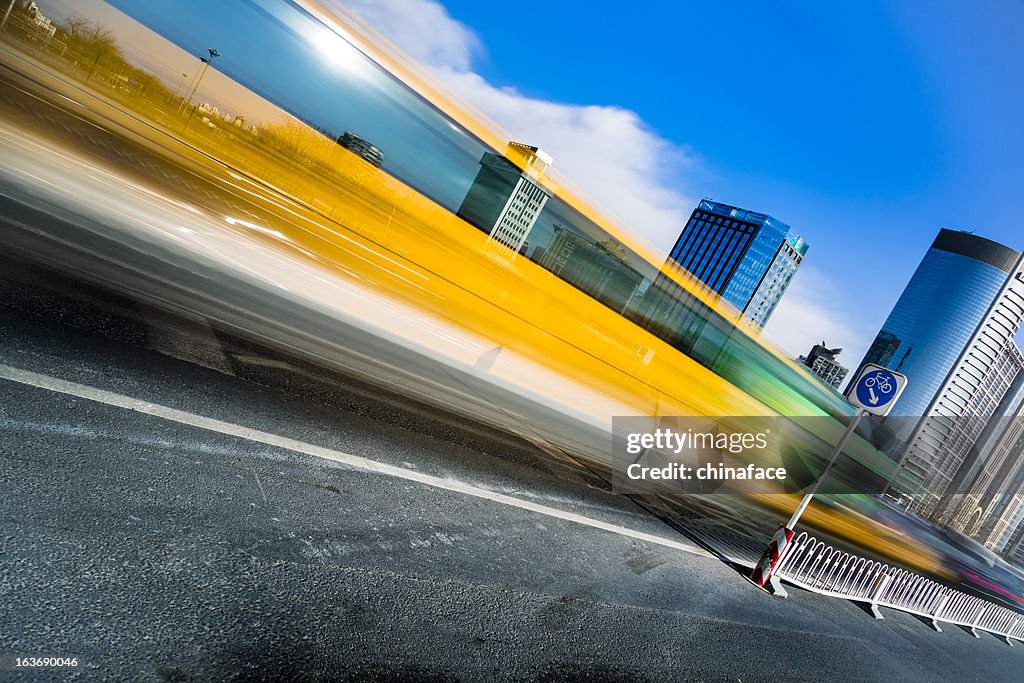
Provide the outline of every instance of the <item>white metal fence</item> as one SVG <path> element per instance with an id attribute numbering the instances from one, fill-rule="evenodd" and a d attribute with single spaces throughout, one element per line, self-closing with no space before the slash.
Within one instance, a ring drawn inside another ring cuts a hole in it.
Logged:
<path id="1" fill-rule="evenodd" d="M 1024 614 L 948 587 L 908 571 L 841 551 L 802 532 L 790 542 L 784 551 L 776 572 L 779 577 L 807 590 L 867 603 L 877 618 L 883 618 L 878 608 L 884 606 L 929 618 L 934 628 L 940 632 L 939 621 L 968 627 L 977 638 L 979 629 L 1004 637 L 1011 646 L 1013 639 L 1024 641 Z"/>

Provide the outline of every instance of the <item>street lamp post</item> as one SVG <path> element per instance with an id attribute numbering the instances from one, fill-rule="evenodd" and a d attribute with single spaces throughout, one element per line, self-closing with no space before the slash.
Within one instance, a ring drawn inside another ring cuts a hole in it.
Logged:
<path id="1" fill-rule="evenodd" d="M 3 17 L 2 21 L 0 21 L 0 30 L 4 29 L 15 4 L 16 0 L 11 0 Z"/>
<path id="2" fill-rule="evenodd" d="M 196 70 L 191 81 L 188 86 L 186 86 L 185 92 L 190 94 L 202 68 Z M 187 102 L 183 94 L 178 109 L 179 112 L 183 112 L 186 108 Z M 205 62 L 205 58 L 200 58 L 202 62 Z"/>
<path id="3" fill-rule="evenodd" d="M 174 91 L 174 95 L 177 96 L 185 79 L 189 74 L 182 72 L 179 82 L 176 86 Z"/>
<path id="4" fill-rule="evenodd" d="M 202 68 L 199 72 L 194 84 L 186 100 L 186 106 L 191 105 L 192 99 L 195 95 L 207 70 L 212 62 L 214 58 L 222 56 L 215 48 L 208 48 L 209 55 L 209 59 L 202 57 L 200 59 L 203 64 Z"/>

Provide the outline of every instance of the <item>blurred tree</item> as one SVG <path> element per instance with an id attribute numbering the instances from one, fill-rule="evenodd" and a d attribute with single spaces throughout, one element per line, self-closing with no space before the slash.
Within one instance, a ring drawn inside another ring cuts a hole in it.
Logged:
<path id="1" fill-rule="evenodd" d="M 86 82 L 92 77 L 102 59 L 114 57 L 123 64 L 127 63 L 116 41 L 114 33 L 111 29 L 94 22 L 87 22 L 81 33 L 82 39 L 87 47 L 88 52 L 95 55 L 89 73 L 86 78 Z"/>

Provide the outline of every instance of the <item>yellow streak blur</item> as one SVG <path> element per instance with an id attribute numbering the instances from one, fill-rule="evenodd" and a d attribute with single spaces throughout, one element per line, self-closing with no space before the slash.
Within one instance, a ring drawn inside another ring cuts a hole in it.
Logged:
<path id="1" fill-rule="evenodd" d="M 506 153 L 507 144 L 512 138 L 508 132 L 474 106 L 451 92 L 426 70 L 353 12 L 337 4 L 328 9 L 315 0 L 298 0 L 297 4 L 322 23 L 336 32 L 426 100 L 430 102 L 496 151 Z M 648 242 L 634 233 L 626 230 L 588 199 L 555 169 L 550 169 L 537 181 L 649 263 L 657 265 L 663 264 L 665 257 Z M 761 336 L 761 329 L 725 300 L 679 270 L 663 267 L 661 271 L 732 323 L 744 334 L 754 339 L 779 359 L 796 370 L 800 367 L 793 359 Z M 513 154 L 506 154 L 507 158 L 525 171 L 526 161 Z M 544 141 L 529 141 L 543 145 Z"/>
<path id="2" fill-rule="evenodd" d="M 181 145 L 180 130 L 160 132 L 148 126 L 119 121 L 161 153 L 223 185 L 232 172 L 244 173 L 276 190 L 248 197 L 273 214 L 273 222 L 256 237 L 329 268 L 343 277 L 356 277 L 376 290 L 476 334 L 509 351 L 591 388 L 636 415 L 772 416 L 772 410 L 674 348 L 525 258 L 517 258 L 444 208 L 325 138 L 318 153 L 332 176 L 313 178 L 292 162 L 234 140 L 211 138 L 208 131 L 189 130 L 190 142 Z M 911 552 L 920 564 L 928 561 L 926 549 L 898 543 L 871 520 L 840 519 L 832 513 L 814 507 L 806 518 L 839 525 L 855 538 L 887 555 L 906 561 Z M 365 49 L 469 129 L 498 149 L 505 149 L 505 141 L 384 52 L 366 42 Z M 563 194 L 563 198 L 654 264 L 654 255 L 587 205 Z M 680 284 L 737 324 L 737 333 L 758 339 L 739 316 L 692 282 L 671 272 Z M 821 411 L 780 386 L 774 399 L 786 415 L 813 415 Z M 793 508 L 794 502 L 776 495 L 763 500 L 783 513 Z M 359 34 L 353 27 L 341 25 L 348 35 Z"/>

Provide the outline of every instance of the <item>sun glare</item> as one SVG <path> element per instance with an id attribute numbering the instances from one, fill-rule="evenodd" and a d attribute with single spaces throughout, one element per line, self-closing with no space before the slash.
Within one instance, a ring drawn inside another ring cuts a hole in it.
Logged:
<path id="1" fill-rule="evenodd" d="M 322 25 L 317 24 L 312 27 L 308 35 L 310 41 L 316 48 L 325 62 L 335 69 L 347 72 L 358 72 L 365 62 L 365 57 L 351 44 L 332 30 Z"/>

